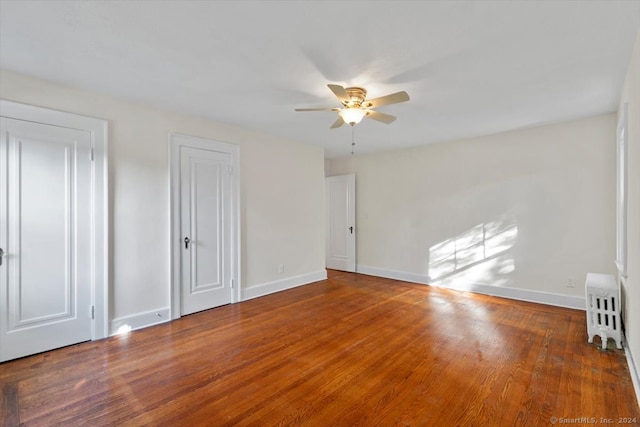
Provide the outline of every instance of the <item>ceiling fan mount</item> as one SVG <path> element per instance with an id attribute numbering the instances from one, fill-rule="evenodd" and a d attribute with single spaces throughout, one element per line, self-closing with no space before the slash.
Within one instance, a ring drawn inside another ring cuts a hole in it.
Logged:
<path id="1" fill-rule="evenodd" d="M 367 93 L 366 89 L 359 87 L 351 87 L 345 88 L 339 85 L 332 84 L 328 84 L 329 88 L 340 101 L 343 108 L 303 108 L 295 109 L 295 111 L 333 111 L 338 112 L 339 116 L 331 128 L 337 128 L 347 123 L 353 126 L 361 121 L 365 117 L 388 124 L 396 120 L 395 116 L 379 112 L 371 109 L 386 105 L 409 101 L 409 94 L 403 91 L 376 98 L 369 100 L 366 99 Z"/>

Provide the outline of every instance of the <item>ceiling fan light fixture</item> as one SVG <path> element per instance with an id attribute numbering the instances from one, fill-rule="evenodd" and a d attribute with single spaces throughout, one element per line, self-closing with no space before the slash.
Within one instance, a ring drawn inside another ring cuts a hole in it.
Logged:
<path id="1" fill-rule="evenodd" d="M 367 113 L 365 109 L 357 107 L 350 107 L 352 108 L 347 107 L 340 110 L 339 115 L 341 116 L 345 123 L 352 125 L 358 124 Z"/>

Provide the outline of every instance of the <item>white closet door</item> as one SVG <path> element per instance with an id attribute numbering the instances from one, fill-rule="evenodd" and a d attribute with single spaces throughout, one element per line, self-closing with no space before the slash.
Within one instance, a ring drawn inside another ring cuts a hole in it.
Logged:
<path id="1" fill-rule="evenodd" d="M 0 122 L 0 247 L 3 253 L 0 276 L 0 361 L 8 360 L 84 341 L 91 339 L 91 255 L 91 137 L 90 132 L 18 120 L 2 118 Z"/>
<path id="2" fill-rule="evenodd" d="M 327 211 L 326 262 L 327 268 L 352 272 L 356 272 L 356 232 L 355 199 L 355 174 L 326 177 L 326 207 Z"/>
<path id="3" fill-rule="evenodd" d="M 183 146 L 180 149 L 180 182 L 182 254 L 182 301 L 181 314 L 187 314 L 227 304 L 232 303 L 231 264 L 231 155 L 227 153 Z"/>

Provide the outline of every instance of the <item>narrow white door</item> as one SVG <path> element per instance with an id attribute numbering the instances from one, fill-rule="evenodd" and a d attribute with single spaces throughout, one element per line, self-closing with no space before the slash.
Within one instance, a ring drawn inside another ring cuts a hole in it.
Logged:
<path id="1" fill-rule="evenodd" d="M 232 288 L 231 223 L 231 187 L 232 161 L 229 153 L 182 145 L 179 149 L 180 163 L 180 196 L 181 296 L 181 314 L 185 315 L 233 302 Z"/>
<path id="2" fill-rule="evenodd" d="M 353 272 L 356 271 L 356 234 L 355 211 L 355 174 L 326 177 L 326 199 L 327 219 L 326 252 L 326 264 L 327 268 Z"/>
<path id="3" fill-rule="evenodd" d="M 89 132 L 12 119 L 0 118 L 0 247 L 3 252 L 0 268 L 0 362 L 76 343 L 91 339 L 91 176 L 91 136 Z"/>

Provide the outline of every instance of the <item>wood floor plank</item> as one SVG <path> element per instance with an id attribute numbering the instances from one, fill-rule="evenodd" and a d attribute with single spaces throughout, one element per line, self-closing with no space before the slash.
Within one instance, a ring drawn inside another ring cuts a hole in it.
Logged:
<path id="1" fill-rule="evenodd" d="M 147 426 L 272 426 L 528 426 L 549 425 L 552 417 L 571 419 L 583 417 L 603 418 L 640 417 L 623 351 L 612 348 L 605 352 L 586 342 L 585 312 L 449 290 L 350 273 L 331 271 L 327 280 L 256 299 L 187 316 L 176 321 L 100 341 L 85 343 L 0 364 L 0 392 L 2 396 L 2 426 L 95 426 Z"/>

